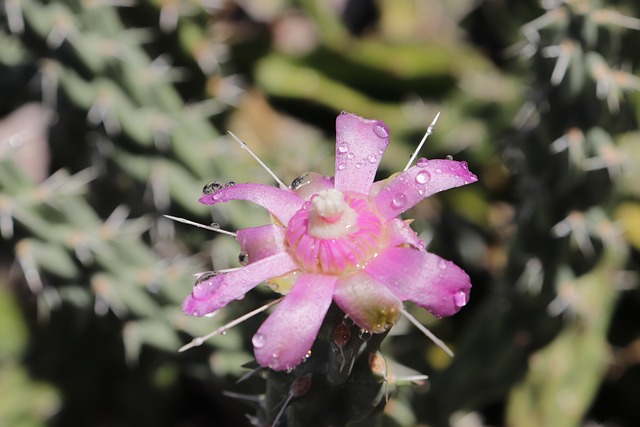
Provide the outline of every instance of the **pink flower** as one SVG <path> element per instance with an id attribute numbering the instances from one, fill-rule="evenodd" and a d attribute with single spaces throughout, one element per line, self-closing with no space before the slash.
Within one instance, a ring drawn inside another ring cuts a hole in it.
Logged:
<path id="1" fill-rule="evenodd" d="M 362 329 L 375 333 L 385 332 L 398 320 L 404 300 L 425 308 L 437 317 L 454 315 L 467 303 L 471 286 L 469 276 L 454 264 L 426 251 L 425 244 L 399 215 L 433 193 L 475 182 L 478 178 L 469 171 L 465 161 L 419 159 L 416 165 L 385 180 L 374 182 L 378 164 L 389 142 L 389 128 L 382 122 L 343 113 L 337 119 L 335 178 L 330 178 L 311 172 L 295 180 L 289 189 L 259 184 L 214 185 L 206 188 L 199 202 L 210 205 L 235 200 L 246 200 L 259 204 L 271 213 L 274 223 L 237 231 L 237 239 L 242 249 L 243 267 L 226 273 L 202 275 L 183 304 L 184 313 L 199 316 L 211 313 L 242 297 L 261 282 L 268 282 L 273 289 L 287 295 L 252 338 L 255 354 L 260 365 L 277 370 L 291 369 L 300 363 L 310 350 L 332 300 Z"/>

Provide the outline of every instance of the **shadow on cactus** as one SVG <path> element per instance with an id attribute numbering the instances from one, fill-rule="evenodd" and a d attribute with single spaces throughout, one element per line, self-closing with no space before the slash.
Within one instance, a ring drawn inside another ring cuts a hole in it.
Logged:
<path id="1" fill-rule="evenodd" d="M 215 331 L 212 336 L 278 303 L 276 308 L 251 339 L 259 370 L 268 369 L 267 395 L 262 403 L 260 421 L 276 424 L 283 419 L 289 400 L 305 397 L 300 402 L 314 400 L 313 409 L 299 403 L 304 409 L 287 411 L 288 425 L 341 425 L 371 417 L 376 407 L 382 408 L 382 384 L 386 376 L 378 351 L 379 345 L 402 314 L 451 355 L 451 351 L 403 308 L 403 302 L 410 301 L 439 317 L 454 315 L 468 302 L 471 285 L 469 276 L 455 264 L 426 251 L 426 245 L 404 220 L 397 217 L 431 194 L 478 181 L 465 162 L 421 158 L 412 166 L 417 150 L 405 170 L 384 180 L 373 182 L 379 162 L 389 143 L 389 128 L 382 122 L 343 113 L 336 120 L 336 146 L 335 177 L 328 177 L 312 172 L 306 173 L 287 186 L 270 171 L 280 188 L 262 184 L 208 183 L 199 202 L 209 205 L 236 200 L 251 201 L 267 209 L 273 218 L 271 224 L 230 232 L 212 229 L 236 237 L 241 247 L 239 260 L 243 267 L 200 273 L 191 294 L 183 302 L 183 312 L 195 316 L 211 315 L 263 282 L 284 296 Z M 204 343 L 208 336 L 195 339 L 182 350 Z M 331 414 L 321 414 L 321 408 L 331 405 Z M 433 131 L 433 123 L 424 138 Z"/>

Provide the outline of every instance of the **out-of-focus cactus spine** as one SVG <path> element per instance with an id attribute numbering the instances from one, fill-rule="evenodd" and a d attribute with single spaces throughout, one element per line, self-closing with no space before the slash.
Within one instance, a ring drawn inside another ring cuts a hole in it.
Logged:
<path id="1" fill-rule="evenodd" d="M 526 39 L 518 48 L 531 64 L 529 98 L 515 119 L 515 135 L 504 151 L 505 161 L 512 169 L 519 209 L 515 218 L 517 229 L 511 241 L 506 270 L 486 307 L 466 333 L 453 364 L 434 383 L 429 398 L 436 419 L 443 424 L 452 410 L 486 404 L 506 395 L 514 379 L 522 378 L 508 398 L 506 421 L 508 425 L 542 425 L 575 426 L 581 422 L 604 375 L 608 357 L 607 329 L 622 285 L 621 280 L 627 257 L 627 246 L 611 219 L 621 164 L 615 141 L 616 136 L 629 129 L 619 127 L 615 116 L 629 112 L 626 91 L 638 88 L 632 75 L 615 69 L 611 61 L 624 61 L 614 49 L 626 29 L 640 29 L 640 21 L 589 2 L 555 2 L 541 17 L 523 26 Z"/>

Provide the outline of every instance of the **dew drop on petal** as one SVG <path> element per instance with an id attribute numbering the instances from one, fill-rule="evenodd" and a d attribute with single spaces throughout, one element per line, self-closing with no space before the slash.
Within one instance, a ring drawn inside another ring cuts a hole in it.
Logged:
<path id="1" fill-rule="evenodd" d="M 467 293 L 463 290 L 459 290 L 461 291 L 456 292 L 453 297 L 454 305 L 458 308 L 460 308 L 466 305 L 468 301 L 468 298 Z"/>
<path id="2" fill-rule="evenodd" d="M 377 156 L 373 154 L 370 154 L 368 157 L 368 161 L 373 164 L 374 163 L 377 161 Z"/>
<path id="3" fill-rule="evenodd" d="M 223 186 L 222 184 L 216 181 L 212 181 L 208 183 L 203 187 L 203 194 L 208 195 L 212 194 L 217 191 L 224 187 Z"/>
<path id="4" fill-rule="evenodd" d="M 249 264 L 249 256 L 247 252 L 243 251 L 238 255 L 238 260 L 241 265 L 245 266 Z"/>
<path id="5" fill-rule="evenodd" d="M 400 208 L 404 206 L 406 202 L 406 195 L 403 193 L 396 193 L 393 197 L 391 203 L 394 208 Z"/>
<path id="6" fill-rule="evenodd" d="M 373 335 L 370 331 L 363 329 L 361 329 L 358 334 L 359 338 L 363 341 L 367 341 L 371 339 Z"/>
<path id="7" fill-rule="evenodd" d="M 453 156 L 451 155 L 447 155 L 446 158 L 446 160 L 453 160 Z"/>
<path id="8" fill-rule="evenodd" d="M 443 172 L 442 171 L 440 168 L 438 168 L 434 171 L 439 174 Z"/>
<path id="9" fill-rule="evenodd" d="M 381 138 L 386 138 L 390 135 L 389 134 L 386 128 L 382 125 L 379 124 L 374 126 L 373 130 L 376 135 Z"/>
<path id="10" fill-rule="evenodd" d="M 466 161 L 462 161 L 460 164 L 463 169 L 468 170 L 468 163 Z"/>
<path id="11" fill-rule="evenodd" d="M 264 346 L 266 342 L 266 337 L 261 333 L 256 333 L 252 338 L 252 343 L 254 347 L 258 349 L 264 347 Z"/>
<path id="12" fill-rule="evenodd" d="M 362 167 L 362 163 L 358 162 L 355 164 L 355 167 L 359 169 L 360 168 Z"/>
<path id="13" fill-rule="evenodd" d="M 342 171 L 343 170 L 346 168 L 346 164 L 344 163 L 340 163 L 338 166 L 338 170 Z"/>
<path id="14" fill-rule="evenodd" d="M 445 270 L 447 268 L 447 264 L 446 261 L 442 260 L 440 260 L 438 265 L 441 270 Z"/>
<path id="15" fill-rule="evenodd" d="M 424 171 L 420 171 L 416 176 L 415 179 L 418 184 L 425 184 L 429 182 L 431 178 L 431 176 L 429 172 L 425 170 L 422 170 Z"/>
<path id="16" fill-rule="evenodd" d="M 342 320 L 342 322 L 345 326 L 350 327 L 354 325 L 355 323 L 355 322 L 352 318 L 347 315 L 345 315 Z"/>
<path id="17" fill-rule="evenodd" d="M 418 190 L 419 195 L 421 195 L 421 196 L 425 194 L 425 189 L 421 188 L 419 189 Z"/>
<path id="18" fill-rule="evenodd" d="M 354 155 L 352 152 L 348 152 L 347 154 L 347 158 L 349 159 L 353 159 Z"/>
<path id="19" fill-rule="evenodd" d="M 415 164 L 419 167 L 426 167 L 428 163 L 428 159 L 423 157 L 423 158 L 418 159 L 417 163 Z"/>
<path id="20" fill-rule="evenodd" d="M 338 147 L 338 152 L 342 154 L 347 153 L 349 150 L 349 145 L 345 142 L 343 143 L 341 143 Z"/>

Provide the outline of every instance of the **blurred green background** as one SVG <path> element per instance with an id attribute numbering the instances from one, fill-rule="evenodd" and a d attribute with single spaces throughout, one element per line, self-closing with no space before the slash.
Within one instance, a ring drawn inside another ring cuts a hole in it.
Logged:
<path id="1" fill-rule="evenodd" d="M 250 338 L 264 317 L 259 316 L 186 353 L 176 353 L 181 345 L 264 303 L 274 295 L 260 288 L 212 318 L 186 318 L 179 307 L 197 271 L 237 266 L 238 247 L 233 240 L 165 219 L 165 213 L 232 230 L 269 221 L 263 210 L 240 202 L 210 209 L 196 203 L 202 187 L 209 180 L 271 183 L 270 177 L 225 134 L 229 129 L 243 139 L 286 183 L 308 170 L 333 174 L 334 119 L 341 109 L 388 123 L 392 142 L 382 162 L 379 179 L 401 170 L 437 111 L 443 114 L 421 155 L 468 161 L 480 182 L 427 199 L 408 214 L 431 251 L 456 262 L 471 275 L 474 286 L 469 305 L 456 317 L 439 320 L 414 307 L 407 308 L 456 351 L 453 361 L 408 324 L 397 324 L 383 346 L 384 356 L 398 364 L 388 381 L 409 369 L 431 376 L 426 387 L 399 386 L 386 406 L 383 426 L 640 426 L 640 293 L 636 284 L 640 245 L 640 63 L 640 6 L 636 1 L 314 0 L 3 0 L 0 9 L 0 426 L 249 426 L 252 404 L 223 395 L 224 390 L 249 395 L 264 391 L 264 381 L 256 377 L 236 384 L 252 359 Z"/>

